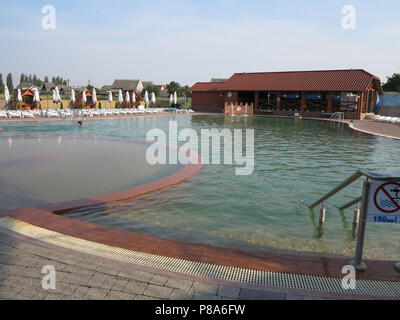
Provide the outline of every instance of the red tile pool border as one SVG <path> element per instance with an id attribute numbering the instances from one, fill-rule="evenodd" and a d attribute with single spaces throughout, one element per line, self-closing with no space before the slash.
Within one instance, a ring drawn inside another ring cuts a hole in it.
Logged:
<path id="1" fill-rule="evenodd" d="M 275 253 L 243 252 L 238 250 L 221 248 L 205 245 L 195 244 L 149 236 L 104 227 L 68 218 L 40 208 L 24 208 L 0 212 L 0 216 L 10 216 L 33 225 L 74 237 L 115 247 L 169 257 L 214 264 L 274 272 L 280 272 L 329 277 L 344 277 L 341 271 L 343 266 L 348 264 L 348 258 L 337 258 Z M 357 279 L 395 281 L 400 281 L 400 274 L 394 270 L 394 261 L 366 260 L 368 271 L 357 273 Z"/>

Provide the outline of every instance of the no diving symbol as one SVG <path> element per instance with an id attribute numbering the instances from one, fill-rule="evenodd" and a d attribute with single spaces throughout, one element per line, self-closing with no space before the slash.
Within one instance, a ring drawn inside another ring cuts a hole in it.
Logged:
<path id="1" fill-rule="evenodd" d="M 376 189 L 374 196 L 374 203 L 377 209 L 385 213 L 393 213 L 400 210 L 400 184 L 395 182 L 389 182 L 384 184 L 383 184 Z"/>

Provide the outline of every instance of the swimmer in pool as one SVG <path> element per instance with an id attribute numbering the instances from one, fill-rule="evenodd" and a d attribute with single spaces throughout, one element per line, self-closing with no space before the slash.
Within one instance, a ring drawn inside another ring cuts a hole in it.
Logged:
<path id="1" fill-rule="evenodd" d="M 78 121 L 77 125 L 79 126 L 77 127 L 82 127 L 82 121 Z"/>

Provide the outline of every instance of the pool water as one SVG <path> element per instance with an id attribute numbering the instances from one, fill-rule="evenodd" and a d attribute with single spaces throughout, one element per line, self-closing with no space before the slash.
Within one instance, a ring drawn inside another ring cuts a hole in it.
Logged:
<path id="1" fill-rule="evenodd" d="M 351 233 L 353 208 L 341 212 L 334 206 L 343 204 L 361 194 L 362 180 L 356 182 L 328 201 L 326 225 L 324 234 L 319 236 L 317 228 L 319 208 L 311 212 L 304 204 L 310 204 L 350 175 L 358 168 L 364 168 L 379 173 L 400 174 L 400 141 L 356 132 L 342 124 L 301 119 L 285 119 L 254 117 L 234 117 L 192 115 L 180 116 L 146 117 L 85 121 L 83 128 L 79 129 L 71 121 L 59 121 L 35 123 L 6 123 L 0 135 L 86 135 L 145 138 L 148 129 L 159 128 L 168 132 L 168 120 L 178 120 L 178 129 L 191 128 L 198 132 L 204 128 L 254 129 L 255 139 L 255 171 L 249 176 L 235 176 L 234 165 L 204 165 L 196 175 L 179 184 L 125 201 L 111 203 L 104 207 L 88 207 L 66 213 L 68 217 L 108 227 L 178 240 L 244 250 L 259 251 L 298 252 L 303 253 L 342 256 L 354 256 L 355 242 Z M 399 225 L 377 224 L 369 223 L 367 227 L 364 254 L 365 259 L 400 259 Z"/>
<path id="2" fill-rule="evenodd" d="M 152 166 L 147 163 L 145 153 L 149 144 L 142 141 L 98 138 L 94 137 L 64 137 L 60 136 L 35 138 L 13 137 L 0 139 L 0 209 L 9 209 L 32 206 L 41 206 L 49 204 L 75 200 L 118 191 L 130 188 L 160 179 L 180 170 L 183 166 L 178 164 L 165 166 L 160 165 Z"/>

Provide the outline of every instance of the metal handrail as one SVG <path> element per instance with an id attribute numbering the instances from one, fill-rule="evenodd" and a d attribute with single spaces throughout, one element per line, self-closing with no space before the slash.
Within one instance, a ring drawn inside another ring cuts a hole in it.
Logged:
<path id="1" fill-rule="evenodd" d="M 362 176 L 364 176 L 370 179 L 381 181 L 400 180 L 400 176 L 394 176 L 374 173 L 370 171 L 363 169 L 358 169 L 355 173 L 345 180 L 338 186 L 333 189 L 325 195 L 310 205 L 309 207 L 311 210 L 334 195 L 359 178 Z M 353 200 L 349 206 L 346 205 L 341 208 L 346 208 L 360 201 L 361 199 L 358 201 Z"/>
<path id="2" fill-rule="evenodd" d="M 357 198 L 356 198 L 344 205 L 340 207 L 339 206 L 339 210 L 344 210 L 350 207 L 355 204 L 359 203 L 362 199 L 362 196 L 361 196 Z"/>

